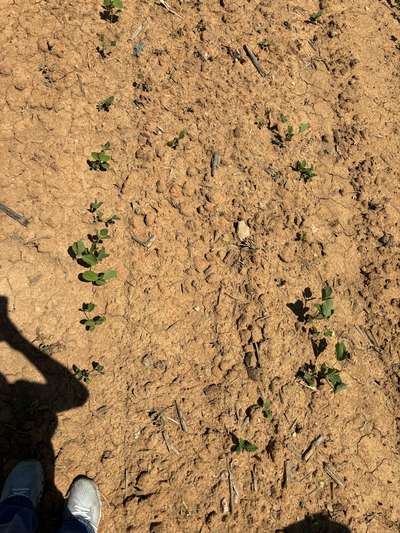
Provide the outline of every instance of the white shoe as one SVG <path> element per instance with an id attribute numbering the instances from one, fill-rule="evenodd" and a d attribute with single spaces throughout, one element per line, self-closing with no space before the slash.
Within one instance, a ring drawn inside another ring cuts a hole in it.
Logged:
<path id="1" fill-rule="evenodd" d="M 99 525 L 101 514 L 101 504 L 100 495 L 95 482 L 87 477 L 81 476 L 75 479 L 70 488 L 66 504 L 67 513 L 85 524 L 89 524 L 94 531 L 96 533 Z"/>

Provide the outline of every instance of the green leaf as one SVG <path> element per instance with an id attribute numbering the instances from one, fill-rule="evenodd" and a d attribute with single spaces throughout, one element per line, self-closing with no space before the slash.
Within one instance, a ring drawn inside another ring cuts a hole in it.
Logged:
<path id="1" fill-rule="evenodd" d="M 103 280 L 107 281 L 113 278 L 117 277 L 117 272 L 112 270 L 110 270 L 101 274 Z"/>
<path id="2" fill-rule="evenodd" d="M 102 204 L 103 206 L 103 202 L 101 202 L 96 199 L 94 202 L 90 203 L 90 206 L 89 211 L 93 213 L 99 208 L 100 208 Z"/>
<path id="3" fill-rule="evenodd" d="M 336 353 L 336 359 L 339 361 L 344 361 L 350 359 L 350 354 L 347 350 L 344 343 L 342 342 L 338 342 L 335 347 Z"/>
<path id="4" fill-rule="evenodd" d="M 84 325 L 88 330 L 93 331 L 95 329 L 96 325 L 95 321 L 92 319 L 88 319 L 83 322 Z"/>
<path id="5" fill-rule="evenodd" d="M 308 385 L 312 387 L 315 386 L 315 375 L 306 371 L 304 371 L 303 376 L 304 380 Z"/>
<path id="6" fill-rule="evenodd" d="M 325 335 L 323 336 L 332 337 L 334 335 L 334 331 L 332 330 L 325 330 L 323 334 Z"/>
<path id="7" fill-rule="evenodd" d="M 80 274 L 85 281 L 95 282 L 97 279 L 98 281 L 98 274 L 92 271 L 86 271 Z"/>
<path id="8" fill-rule="evenodd" d="M 266 39 L 263 39 L 263 40 L 257 43 L 259 47 L 263 50 L 267 49 L 271 44 L 271 41 Z"/>
<path id="9" fill-rule="evenodd" d="M 331 287 L 327 286 L 322 289 L 322 299 L 325 300 L 331 298 L 333 293 L 333 289 Z"/>
<path id="10" fill-rule="evenodd" d="M 317 373 L 315 368 L 314 365 L 309 364 L 305 364 L 304 366 L 299 369 L 296 375 L 296 377 L 297 377 L 303 380 L 307 385 L 313 389 L 316 389 L 317 381 Z"/>
<path id="11" fill-rule="evenodd" d="M 98 155 L 98 160 L 103 163 L 109 161 L 111 158 L 112 157 L 104 153 L 100 152 Z"/>
<path id="12" fill-rule="evenodd" d="M 286 132 L 285 139 L 287 141 L 291 141 L 294 135 L 294 131 L 293 126 L 289 125 Z"/>
<path id="13" fill-rule="evenodd" d="M 315 308 L 317 309 L 318 313 L 318 314 L 322 316 L 322 305 L 320 304 L 315 304 Z"/>
<path id="14" fill-rule="evenodd" d="M 308 123 L 301 123 L 299 126 L 299 133 L 303 133 L 304 132 L 308 129 L 310 128 L 310 124 Z"/>
<path id="15" fill-rule="evenodd" d="M 106 228 L 104 228 L 99 231 L 99 233 L 100 237 L 104 238 L 108 238 L 109 237 L 108 233 L 108 229 Z"/>
<path id="16" fill-rule="evenodd" d="M 324 318 L 329 318 L 333 315 L 334 311 L 333 305 L 333 301 L 332 299 L 328 299 L 324 301 L 321 307 L 321 311 Z"/>
<path id="17" fill-rule="evenodd" d="M 93 303 L 83 303 L 82 306 L 81 310 L 85 312 L 91 312 L 95 309 L 96 305 Z"/>
<path id="18" fill-rule="evenodd" d="M 106 142 L 103 146 L 102 144 L 102 151 L 108 150 L 111 149 L 111 144 L 110 142 Z"/>
<path id="19" fill-rule="evenodd" d="M 176 137 L 170 141 L 167 142 L 167 146 L 172 147 L 174 149 L 176 149 L 178 145 L 179 141 L 180 140 Z"/>
<path id="20" fill-rule="evenodd" d="M 321 379 L 325 378 L 331 385 L 335 394 L 345 389 L 347 385 L 343 383 L 338 369 L 332 368 L 326 366 L 326 364 L 323 364 L 319 374 Z"/>
<path id="21" fill-rule="evenodd" d="M 104 111 L 108 112 L 110 108 L 114 101 L 114 96 L 111 96 L 107 98 L 99 102 L 98 101 L 97 107 L 96 105 L 98 111 Z"/>
<path id="22" fill-rule="evenodd" d="M 97 326 L 102 324 L 106 321 L 106 317 L 104 316 L 97 316 L 93 318 L 94 324 Z"/>
<path id="23" fill-rule="evenodd" d="M 103 260 L 105 258 L 109 256 L 109 254 L 107 254 L 104 247 L 102 249 L 97 252 L 97 261 L 99 262 Z"/>
<path id="24" fill-rule="evenodd" d="M 82 255 L 86 250 L 86 248 L 83 240 L 79 240 L 79 241 L 74 242 L 72 246 L 72 250 L 76 258 L 80 258 Z"/>
<path id="25" fill-rule="evenodd" d="M 288 116 L 285 115 L 281 113 L 279 118 L 282 123 L 286 123 L 288 120 Z"/>
<path id="26" fill-rule="evenodd" d="M 99 373 L 103 374 L 104 372 L 104 366 L 93 360 L 92 365 L 93 370 Z"/>
<path id="27" fill-rule="evenodd" d="M 84 254 L 81 259 L 85 264 L 87 266 L 91 267 L 96 265 L 98 261 L 96 257 L 94 255 L 90 254 Z"/>
<path id="28" fill-rule="evenodd" d="M 324 11 L 323 10 L 319 10 L 311 15 L 308 21 L 309 22 L 315 24 L 318 20 L 324 13 Z"/>
<path id="29" fill-rule="evenodd" d="M 341 382 L 336 384 L 335 383 L 334 390 L 333 388 L 335 394 L 344 390 L 348 387 L 347 386 L 345 383 Z"/>
<path id="30" fill-rule="evenodd" d="M 248 452 L 253 452 L 257 451 L 257 446 L 246 440 L 244 440 L 243 445 L 243 449 Z"/>
<path id="31" fill-rule="evenodd" d="M 253 444 L 245 439 L 239 438 L 236 448 L 233 450 L 237 453 L 241 453 L 242 451 L 253 452 L 257 450 L 257 447 Z"/>
<path id="32" fill-rule="evenodd" d="M 271 405 L 269 400 L 264 400 L 263 404 L 262 413 L 263 411 L 263 416 L 269 420 L 270 421 L 272 421 L 272 412 L 270 408 L 270 404 Z"/>
<path id="33" fill-rule="evenodd" d="M 94 285 L 100 286 L 105 285 L 106 281 L 102 278 L 98 278 L 94 283 L 96 284 Z"/>
<path id="34" fill-rule="evenodd" d="M 113 224 L 117 221 L 120 220 L 120 217 L 114 214 L 105 222 L 106 226 Z"/>

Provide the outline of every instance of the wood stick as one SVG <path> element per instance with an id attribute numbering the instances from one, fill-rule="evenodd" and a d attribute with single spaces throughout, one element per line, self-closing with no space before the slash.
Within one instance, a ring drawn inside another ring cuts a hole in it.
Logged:
<path id="1" fill-rule="evenodd" d="M 187 432 L 187 426 L 179 408 L 177 401 L 175 399 L 175 408 L 176 412 L 179 422 L 182 431 Z"/>
<path id="2" fill-rule="evenodd" d="M 252 482 L 252 487 L 254 492 L 257 492 L 258 490 L 258 481 L 256 469 L 256 465 L 254 464 L 251 472 Z"/>
<path id="3" fill-rule="evenodd" d="M 316 448 L 317 447 L 324 442 L 325 439 L 326 438 L 320 435 L 318 437 L 313 440 L 305 451 L 302 456 L 302 459 L 307 462 L 311 457 L 314 453 Z"/>
<path id="4" fill-rule="evenodd" d="M 179 18 L 183 19 L 183 17 L 170 7 L 170 6 L 166 0 L 159 0 L 158 3 L 160 5 L 165 8 L 168 12 L 178 17 Z"/>
<path id="5" fill-rule="evenodd" d="M 323 467 L 324 471 L 338 486 L 343 487 L 345 486 L 345 482 L 330 463 L 325 463 Z"/>
<path id="6" fill-rule="evenodd" d="M 290 461 L 291 460 L 286 460 L 284 464 L 284 478 L 283 487 L 286 488 L 287 488 L 292 479 L 292 465 Z"/>
<path id="7" fill-rule="evenodd" d="M 6 215 L 20 223 L 21 225 L 26 226 L 27 226 L 29 222 L 28 221 L 24 216 L 19 214 L 6 206 L 2 203 L 0 203 L 0 211 L 4 212 Z"/>
<path id="8" fill-rule="evenodd" d="M 219 153 L 218 152 L 214 152 L 211 159 L 211 176 L 214 177 L 216 172 L 216 170 L 219 165 L 221 161 L 221 157 Z"/>
<path id="9" fill-rule="evenodd" d="M 266 77 L 266 73 L 264 69 L 262 67 L 258 59 L 252 50 L 246 45 L 244 45 L 244 49 L 247 55 L 254 66 L 258 72 L 262 77 Z"/>
<path id="10" fill-rule="evenodd" d="M 84 89 L 83 82 L 79 73 L 76 73 L 76 75 L 79 85 L 82 96 L 86 97 L 85 91 Z"/>

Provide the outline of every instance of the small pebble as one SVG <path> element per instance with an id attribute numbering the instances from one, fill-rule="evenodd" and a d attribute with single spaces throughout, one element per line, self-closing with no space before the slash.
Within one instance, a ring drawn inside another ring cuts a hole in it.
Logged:
<path id="1" fill-rule="evenodd" d="M 248 225 L 242 220 L 238 222 L 237 227 L 237 233 L 238 239 L 242 241 L 250 237 L 250 229 Z"/>

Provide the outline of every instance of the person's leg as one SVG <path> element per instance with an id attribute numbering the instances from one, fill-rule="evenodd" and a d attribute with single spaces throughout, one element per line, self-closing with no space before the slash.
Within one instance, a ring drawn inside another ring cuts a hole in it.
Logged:
<path id="1" fill-rule="evenodd" d="M 33 533 L 37 527 L 37 523 L 36 508 L 41 498 L 43 487 L 43 471 L 39 462 L 35 461 L 24 461 L 17 464 L 6 480 L 0 498 L 0 533 Z"/>
<path id="2" fill-rule="evenodd" d="M 73 517 L 68 519 L 64 519 L 62 527 L 58 531 L 58 533 L 94 533 L 95 531 L 94 529 Z"/>
<path id="3" fill-rule="evenodd" d="M 100 521 L 101 511 L 101 505 L 100 496 L 95 482 L 87 477 L 81 476 L 74 480 L 70 488 L 66 504 L 65 514 L 63 524 L 58 533 L 97 533 L 98 525 Z"/>

